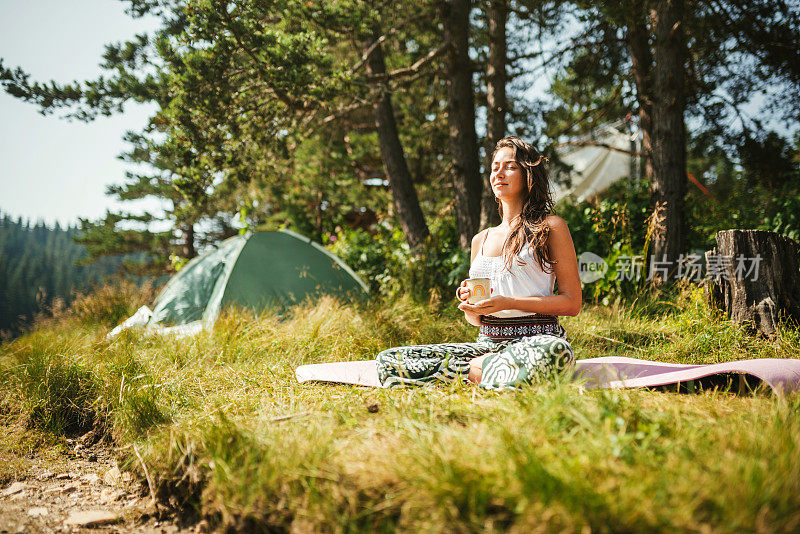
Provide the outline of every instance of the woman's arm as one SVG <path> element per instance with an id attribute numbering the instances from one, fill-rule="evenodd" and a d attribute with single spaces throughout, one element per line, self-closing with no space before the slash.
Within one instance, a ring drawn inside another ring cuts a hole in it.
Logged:
<path id="1" fill-rule="evenodd" d="M 561 217 L 550 215 L 546 220 L 551 229 L 547 241 L 551 259 L 556 262 L 553 266 L 558 286 L 558 294 L 545 297 L 511 297 L 507 309 L 517 309 L 537 313 L 562 316 L 576 316 L 580 311 L 582 299 L 581 285 L 578 271 L 577 258 L 570 232 L 566 223 Z"/>
<path id="2" fill-rule="evenodd" d="M 478 314 L 488 314 L 507 309 L 514 309 L 534 313 L 562 316 L 574 316 L 579 313 L 582 299 L 580 279 L 578 272 L 577 259 L 572 239 L 566 223 L 561 217 L 551 215 L 546 219 L 550 229 L 547 243 L 549 248 L 550 258 L 555 262 L 553 268 L 558 284 L 558 294 L 544 297 L 512 297 L 498 296 L 483 300 L 473 305 L 463 303 L 458 307 L 463 311 Z"/>
<path id="3" fill-rule="evenodd" d="M 484 232 L 488 232 L 488 228 L 484 231 L 480 232 L 473 237 L 471 247 L 471 258 L 470 265 L 475 258 L 480 248 L 482 241 Z M 480 326 L 480 314 L 465 310 L 462 309 L 465 315 L 465 320 L 470 324 L 474 326 Z M 469 292 L 466 288 L 466 284 L 462 281 L 461 285 L 457 288 L 457 295 L 460 294 L 462 298 L 469 298 Z M 458 293 L 462 291 L 463 287 L 463 293 Z"/>

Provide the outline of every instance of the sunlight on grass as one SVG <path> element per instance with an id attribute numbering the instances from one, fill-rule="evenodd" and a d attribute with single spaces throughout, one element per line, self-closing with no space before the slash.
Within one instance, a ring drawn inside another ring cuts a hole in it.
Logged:
<path id="1" fill-rule="evenodd" d="M 477 333 L 452 310 L 439 311 L 405 301 L 351 305 L 327 298 L 295 308 L 287 317 L 267 313 L 257 318 L 237 310 L 224 315 L 213 330 L 189 339 L 157 338 L 130 331 L 109 342 L 104 339 L 107 328 L 68 318 L 44 326 L 1 348 L 0 379 L 3 413 L 32 427 L 56 433 L 80 432 L 94 425 L 106 429 L 121 447 L 135 442 L 156 480 L 160 498 L 185 511 L 196 510 L 219 525 L 245 530 L 493 532 L 580 531 L 585 527 L 600 531 L 745 530 L 792 531 L 800 528 L 800 398 L 765 395 L 742 397 L 715 390 L 694 395 L 638 390 L 587 391 L 576 383 L 543 384 L 513 393 L 496 393 L 461 384 L 381 390 L 341 385 L 297 384 L 293 369 L 307 363 L 368 359 L 387 347 L 406 344 L 473 340 Z M 757 339 L 706 311 L 697 292 L 685 292 L 671 304 L 673 311 L 664 315 L 623 306 L 591 307 L 564 321 L 578 359 L 614 355 L 679 362 L 703 363 L 762 357 L 794 357 L 800 345 L 797 332 L 783 328 L 775 341 Z M 128 456 L 130 469 L 141 470 L 139 462 Z"/>

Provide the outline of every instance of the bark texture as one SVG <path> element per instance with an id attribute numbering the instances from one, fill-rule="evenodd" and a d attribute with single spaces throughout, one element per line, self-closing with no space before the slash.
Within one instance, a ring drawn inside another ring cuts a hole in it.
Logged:
<path id="1" fill-rule="evenodd" d="M 628 27 L 627 47 L 631 58 L 631 72 L 636 85 L 636 93 L 639 110 L 639 129 L 642 136 L 641 150 L 644 155 L 642 159 L 642 176 L 651 181 L 654 175 L 652 153 L 652 135 L 653 125 L 652 118 L 653 90 L 652 77 L 653 61 L 649 39 L 649 30 L 647 26 L 646 13 L 642 6 L 641 10 L 635 11 Z"/>
<path id="2" fill-rule="evenodd" d="M 651 197 L 654 203 L 664 206 L 662 228 L 654 237 L 654 254 L 657 261 L 665 260 L 675 264 L 679 255 L 683 252 L 685 231 L 684 200 L 686 192 L 686 137 L 684 120 L 685 100 L 685 87 L 686 41 L 683 30 L 684 10 L 683 0 L 657 0 L 651 10 L 651 18 L 655 33 L 655 61 L 654 68 L 655 100 L 653 108 L 653 132 L 652 144 L 654 179 L 652 183 Z"/>
<path id="3" fill-rule="evenodd" d="M 500 221 L 498 206 L 491 188 L 490 177 L 492 153 L 497 142 L 506 135 L 506 127 L 507 99 L 506 90 L 507 74 L 506 70 L 507 60 L 507 40 L 506 29 L 509 7 L 507 0 L 489 0 L 487 11 L 488 34 L 489 44 L 489 55 L 487 71 L 487 135 L 485 145 L 486 156 L 482 183 L 483 187 L 481 213 L 479 228 L 499 225 Z"/>
<path id="4" fill-rule="evenodd" d="M 394 111 L 392 106 L 390 89 L 386 83 L 380 80 L 387 73 L 382 48 L 379 44 L 372 50 L 367 59 L 367 70 L 377 95 L 373 102 L 373 109 L 381 155 L 391 190 L 395 211 L 410 247 L 414 249 L 424 244 L 429 232 L 418 198 L 399 137 Z M 378 40 L 379 32 L 374 35 L 374 39 Z"/>
<path id="5" fill-rule="evenodd" d="M 723 267 L 717 275 L 710 277 L 706 289 L 706 298 L 709 305 L 725 312 L 727 317 L 736 322 L 746 324 L 752 332 L 768 337 L 774 337 L 781 318 L 800 323 L 800 245 L 791 239 L 773 232 L 754 230 L 728 230 L 716 233 L 717 248 L 706 253 L 706 266 L 715 263 Z M 746 269 L 752 265 L 751 259 L 760 257 L 757 274 Z M 740 257 L 745 267 L 740 268 Z M 729 258 L 723 262 L 718 258 Z"/>
<path id="6" fill-rule="evenodd" d="M 478 230 L 480 220 L 482 187 L 475 120 L 474 93 L 472 83 L 472 67 L 468 52 L 469 16 L 471 4 L 470 0 L 446 0 L 441 4 L 444 33 L 444 41 L 448 45 L 447 62 L 449 140 L 453 181 L 455 215 L 460 243 L 463 248 L 469 248 L 473 236 Z"/>
<path id="7" fill-rule="evenodd" d="M 185 259 L 191 259 L 197 256 L 195 245 L 195 232 L 193 224 L 189 223 L 183 227 L 183 241 L 182 254 Z"/>

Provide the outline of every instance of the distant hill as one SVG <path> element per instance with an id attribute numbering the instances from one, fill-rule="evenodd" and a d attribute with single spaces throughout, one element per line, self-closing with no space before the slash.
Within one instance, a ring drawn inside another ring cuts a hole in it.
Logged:
<path id="1" fill-rule="evenodd" d="M 79 266 L 75 263 L 87 255 L 83 246 L 75 243 L 72 238 L 79 232 L 76 227 L 62 228 L 57 224 L 51 228 L 42 223 L 32 223 L 2 215 L 0 219 L 0 339 L 12 337 L 19 333 L 21 328 L 30 323 L 37 312 L 48 309 L 56 299 L 63 299 L 68 305 L 74 292 L 90 288 L 92 284 L 101 282 L 118 270 L 122 260 L 116 258 L 105 258 L 90 265 Z"/>

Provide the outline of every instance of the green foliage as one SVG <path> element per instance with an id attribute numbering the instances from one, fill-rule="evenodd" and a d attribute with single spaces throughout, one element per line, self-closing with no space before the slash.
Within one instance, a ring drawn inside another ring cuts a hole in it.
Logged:
<path id="1" fill-rule="evenodd" d="M 642 180 L 635 184 L 623 179 L 613 185 L 603 193 L 596 203 L 590 200 L 579 203 L 570 202 L 566 200 L 558 205 L 555 210 L 558 215 L 565 219 L 570 229 L 577 254 L 587 251 L 603 256 L 626 245 L 636 250 L 643 251 L 646 241 L 646 223 L 649 216 L 649 182 Z"/>
<path id="2" fill-rule="evenodd" d="M 363 230 L 344 230 L 339 233 L 330 248 L 361 276 L 370 287 L 371 292 L 393 299 L 409 296 L 416 302 L 439 301 L 450 298 L 459 282 L 468 276 L 470 253 L 460 248 L 457 233 L 453 221 L 444 221 L 431 228 L 431 234 L 416 255 L 412 252 L 399 228 L 389 229 L 383 225 L 378 225 L 378 230 L 373 234 Z"/>
<path id="3" fill-rule="evenodd" d="M 128 255 L 123 267 L 126 273 L 141 276 L 159 276 L 174 270 L 197 255 L 197 249 L 203 245 L 217 242 L 236 233 L 232 225 L 233 214 L 239 206 L 235 198 L 236 187 L 224 187 L 215 192 L 209 191 L 194 200 L 187 199 L 179 186 L 188 171 L 182 155 L 169 142 L 157 141 L 166 133 L 163 125 L 158 128 L 151 126 L 145 135 L 128 132 L 125 137 L 131 148 L 119 158 L 134 164 L 148 167 L 144 174 L 127 173 L 125 183 L 108 186 L 106 193 L 123 202 L 152 198 L 160 199 L 160 214 L 149 213 L 107 212 L 104 218 L 94 221 L 81 218 L 81 232 L 75 239 L 85 246 L 88 253 L 85 263 L 92 263 L 103 257 Z M 164 229 L 152 230 L 156 223 Z M 160 120 L 152 120 L 156 124 L 160 124 Z"/>
<path id="4" fill-rule="evenodd" d="M 758 227 L 761 229 L 776 232 L 800 242 L 800 192 L 795 196 L 777 200 L 775 213 L 765 218 L 763 224 Z"/>
<path id="5" fill-rule="evenodd" d="M 774 231 L 795 239 L 800 238 L 800 220 L 797 215 L 800 204 L 800 139 L 792 144 L 772 131 L 756 139 L 739 139 L 738 154 L 732 154 L 714 137 L 708 134 L 697 135 L 690 140 L 688 170 L 708 187 L 710 197 L 691 185 L 686 198 L 689 247 L 709 249 L 715 246 L 716 231 L 735 228 L 756 229 Z"/>
<path id="6" fill-rule="evenodd" d="M 565 219 L 570 230 L 577 256 L 587 251 L 602 257 L 609 268 L 602 278 L 589 284 L 583 284 L 584 296 L 594 301 L 606 304 L 620 298 L 631 299 L 639 295 L 645 285 L 647 274 L 647 265 L 642 260 L 641 277 L 638 281 L 635 276 L 623 275 L 623 263 L 631 264 L 631 258 L 647 256 L 649 245 L 647 230 L 649 222 L 649 184 L 644 180 L 631 184 L 623 180 L 614 184 L 595 202 L 587 201 L 576 203 L 565 200 L 556 207 L 556 213 Z"/>
<path id="7" fill-rule="evenodd" d="M 742 144 L 741 164 L 712 136 L 702 133 L 691 137 L 687 170 L 707 188 L 708 193 L 691 183 L 686 197 L 685 214 L 687 221 L 686 254 L 704 252 L 716 246 L 715 233 L 724 230 L 738 228 L 774 231 L 795 239 L 800 239 L 800 145 L 791 148 L 786 140 L 774 134 L 767 134 L 758 142 L 751 140 Z M 620 180 L 596 198 L 577 204 L 565 199 L 555 211 L 566 220 L 571 232 L 577 254 L 587 251 L 595 253 L 605 260 L 610 268 L 603 278 L 590 284 L 584 284 L 584 294 L 593 301 L 607 304 L 617 299 L 634 300 L 646 292 L 661 296 L 665 290 L 648 287 L 647 280 L 650 249 L 648 236 L 653 224 L 648 181 L 633 183 Z M 635 256 L 640 256 L 642 281 L 619 279 L 616 267 Z M 767 177 L 772 166 L 779 177 Z"/>

